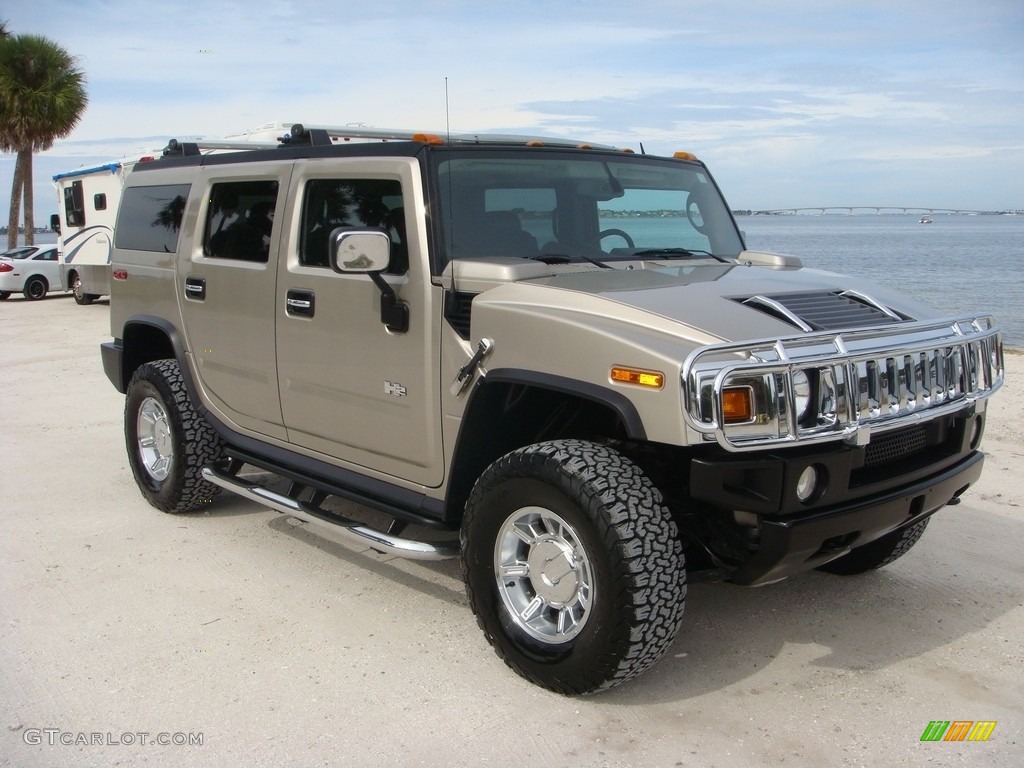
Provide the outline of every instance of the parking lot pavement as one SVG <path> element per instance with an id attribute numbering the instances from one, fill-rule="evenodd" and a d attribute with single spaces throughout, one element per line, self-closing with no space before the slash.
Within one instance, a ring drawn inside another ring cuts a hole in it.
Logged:
<path id="1" fill-rule="evenodd" d="M 887 569 L 851 579 L 814 572 L 754 591 L 716 582 L 692 585 L 682 632 L 668 656 L 645 675 L 606 694 L 568 699 L 534 687 L 504 667 L 487 645 L 465 600 L 457 564 L 403 561 L 336 543 L 281 515 L 234 497 L 221 498 L 200 515 L 169 516 L 150 508 L 136 489 L 126 460 L 122 429 L 123 400 L 103 375 L 97 345 L 109 338 L 107 303 L 80 308 L 66 296 L 32 303 L 14 297 L 0 305 L 0 596 L 0 762 L 4 765 L 342 765 L 749 766 L 1020 765 L 1024 695 L 1024 573 L 1020 478 L 1024 476 L 1023 357 L 1009 356 L 1009 384 L 991 401 L 985 476 L 960 505 L 940 511 L 917 548 Z M 994 722 L 986 741 L 921 741 L 932 721 Z"/>

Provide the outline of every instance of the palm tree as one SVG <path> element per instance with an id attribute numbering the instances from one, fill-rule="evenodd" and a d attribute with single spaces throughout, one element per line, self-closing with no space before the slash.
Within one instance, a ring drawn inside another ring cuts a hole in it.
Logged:
<path id="1" fill-rule="evenodd" d="M 0 38 L 0 151 L 17 153 L 12 188 L 7 247 L 12 248 L 17 244 L 18 216 L 24 194 L 24 227 L 26 244 L 32 244 L 34 225 L 32 174 L 32 152 L 49 149 L 55 140 L 67 136 L 79 121 L 87 103 L 84 73 L 75 66 L 75 61 L 62 47 L 43 37 L 32 35 L 10 35 L 2 24 Z"/>

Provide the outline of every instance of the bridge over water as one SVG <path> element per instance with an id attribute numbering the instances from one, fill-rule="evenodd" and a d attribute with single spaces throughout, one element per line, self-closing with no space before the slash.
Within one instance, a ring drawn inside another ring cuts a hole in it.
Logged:
<path id="1" fill-rule="evenodd" d="M 844 213 L 852 216 L 857 211 L 870 212 L 877 214 L 889 213 L 914 214 L 939 214 L 972 215 L 998 213 L 994 211 L 918 206 L 896 206 L 886 205 L 878 206 L 848 205 L 832 205 L 755 210 L 750 210 L 751 215 L 778 215 L 808 213 L 817 213 L 822 216 L 828 213 Z"/>

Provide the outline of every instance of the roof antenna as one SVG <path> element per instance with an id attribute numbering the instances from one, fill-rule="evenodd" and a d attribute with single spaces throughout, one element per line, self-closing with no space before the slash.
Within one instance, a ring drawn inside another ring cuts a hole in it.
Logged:
<path id="1" fill-rule="evenodd" d="M 450 144 L 451 138 L 449 108 L 448 78 L 446 75 L 444 79 L 445 85 L 445 102 L 446 124 L 446 142 Z"/>
<path id="2" fill-rule="evenodd" d="M 643 144 L 642 142 L 639 142 L 640 151 L 641 155 L 645 155 L 646 153 L 644 149 Z"/>
<path id="3" fill-rule="evenodd" d="M 448 200 L 447 211 L 448 217 L 446 238 L 450 247 L 454 250 L 453 215 L 452 207 L 453 207 L 451 162 L 449 159 L 448 186 Z M 446 142 L 450 147 L 451 141 L 449 99 L 448 78 L 446 75 L 444 79 L 445 89 Z M 456 275 L 456 268 L 454 255 L 450 253 L 449 260 L 452 270 L 452 292 L 457 294 Z"/>

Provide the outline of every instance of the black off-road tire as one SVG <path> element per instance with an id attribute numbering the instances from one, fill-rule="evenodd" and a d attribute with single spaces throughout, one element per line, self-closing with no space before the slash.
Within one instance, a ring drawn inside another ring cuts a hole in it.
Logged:
<path id="1" fill-rule="evenodd" d="M 927 518 L 904 529 L 895 531 L 861 547 L 855 548 L 842 557 L 820 566 L 818 570 L 841 575 L 855 575 L 886 566 L 906 554 L 922 536 L 931 518 Z"/>
<path id="2" fill-rule="evenodd" d="M 680 536 L 659 491 L 637 465 L 610 447 L 579 440 L 560 440 L 531 445 L 508 454 L 491 465 L 478 480 L 468 500 L 462 528 L 463 569 L 469 601 L 491 646 L 513 670 L 536 684 L 563 694 L 582 694 L 612 687 L 645 671 L 669 649 L 678 632 L 684 609 L 687 584 Z"/>
<path id="3" fill-rule="evenodd" d="M 23 290 L 24 297 L 28 300 L 39 300 L 45 298 L 48 291 L 48 285 L 46 279 L 38 275 L 29 278 L 24 285 Z"/>
<path id="4" fill-rule="evenodd" d="M 128 386 L 125 408 L 125 432 L 127 452 L 135 479 L 142 493 L 152 506 L 169 513 L 189 512 L 203 507 L 222 490 L 205 480 L 201 474 L 202 468 L 216 462 L 223 454 L 222 443 L 207 421 L 196 412 L 190 399 L 177 360 L 166 359 L 146 363 L 136 370 Z"/>

